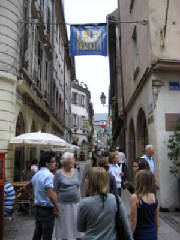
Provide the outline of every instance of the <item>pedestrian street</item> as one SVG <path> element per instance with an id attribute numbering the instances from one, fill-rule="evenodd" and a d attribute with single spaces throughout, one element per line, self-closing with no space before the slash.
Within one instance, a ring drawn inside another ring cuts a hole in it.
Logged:
<path id="1" fill-rule="evenodd" d="M 32 235 L 34 230 L 34 221 L 33 214 L 30 214 L 22 215 L 22 213 L 17 212 L 16 216 L 17 224 L 17 231 L 14 230 L 14 225 L 8 220 L 6 220 L 5 225 L 5 240 L 28 240 L 32 239 Z M 179 240 L 180 233 L 176 231 L 165 221 L 161 218 L 159 218 L 159 226 L 160 224 L 159 232 L 158 236 L 159 236 L 158 240 Z M 85 173 L 89 167 L 90 161 L 80 162 L 80 177 L 82 189 L 83 192 L 85 192 L 85 187 L 83 183 Z M 122 193 L 122 199 L 126 207 L 128 216 L 129 216 L 130 212 L 129 201 L 130 194 L 127 190 L 123 190 Z M 167 216 L 171 217 L 172 213 L 166 213 Z M 56 240 L 54 233 L 53 235 L 53 240 Z M 177 223 L 177 228 L 179 231 L 179 226 Z"/>

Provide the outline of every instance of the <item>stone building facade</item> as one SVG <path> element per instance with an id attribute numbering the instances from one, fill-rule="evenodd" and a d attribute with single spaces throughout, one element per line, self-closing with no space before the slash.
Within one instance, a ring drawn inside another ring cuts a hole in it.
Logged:
<path id="1" fill-rule="evenodd" d="M 167 146 L 169 137 L 172 133 L 173 129 L 173 123 L 179 118 L 180 114 L 178 105 L 180 97 L 179 93 L 180 87 L 179 77 L 180 67 L 180 30 L 179 11 L 180 4 L 179 0 L 169 1 L 162 0 L 158 1 L 125 0 L 127 1 L 119 1 L 119 9 L 108 16 L 109 40 L 110 77 L 111 81 L 110 98 L 110 102 L 113 113 L 113 139 L 116 145 L 120 145 L 126 152 L 130 171 L 132 177 L 132 162 L 137 156 L 141 156 L 144 152 L 146 143 L 155 145 L 155 156 L 158 174 L 158 179 L 161 188 L 160 193 L 160 207 L 170 209 L 178 206 L 177 182 L 175 178 L 170 174 L 169 169 L 171 163 L 168 158 L 168 150 Z"/>
<path id="2" fill-rule="evenodd" d="M 20 147 L 16 148 L 9 144 L 9 140 L 13 137 L 26 132 L 40 131 L 52 133 L 64 138 L 65 130 L 67 137 L 70 132 L 70 95 L 71 79 L 75 77 L 74 59 L 69 57 L 69 52 L 63 5 L 61 1 L 41 0 L 28 0 L 6 1 L 0 0 L 0 7 L 0 82 L 0 151 L 7 151 L 5 164 L 6 170 L 6 177 L 12 180 L 19 180 L 21 171 L 24 167 L 25 160 L 32 160 L 37 154 L 37 149 L 26 147 Z"/>

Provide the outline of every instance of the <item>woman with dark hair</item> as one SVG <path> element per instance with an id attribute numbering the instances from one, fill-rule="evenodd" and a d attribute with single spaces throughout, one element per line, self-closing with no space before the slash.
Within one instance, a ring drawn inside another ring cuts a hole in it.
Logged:
<path id="1" fill-rule="evenodd" d="M 78 230 L 85 233 L 83 240 L 117 240 L 117 235 L 116 231 L 115 222 L 117 210 L 116 198 L 113 194 L 109 193 L 109 178 L 106 170 L 101 167 L 92 167 L 88 173 L 88 182 L 87 180 L 88 187 L 89 197 L 86 198 L 80 201 L 78 211 L 77 226 Z M 131 240 L 133 239 L 124 205 L 118 196 L 119 202 L 119 219 L 122 223 L 124 227 L 127 236 L 127 240 Z"/>
<path id="2" fill-rule="evenodd" d="M 139 158 L 136 158 L 133 162 L 133 168 L 134 178 L 140 169 L 141 170 L 145 169 L 149 171 L 150 169 L 148 162 L 143 158 L 137 157 Z M 125 188 L 127 188 L 132 195 L 134 192 L 134 185 L 133 183 L 129 181 L 125 181 L 124 184 Z"/>
<path id="3" fill-rule="evenodd" d="M 131 195 L 130 205 L 131 207 L 130 223 L 132 232 L 134 233 L 134 240 L 157 240 L 158 224 L 158 202 L 156 197 L 154 193 L 154 183 L 155 185 L 154 175 L 150 172 L 152 171 L 145 170 L 141 170 L 136 174 L 135 181 L 135 193 Z"/>
<path id="4" fill-rule="evenodd" d="M 148 163 L 146 159 L 140 157 L 136 158 L 133 162 L 133 171 L 135 175 L 139 170 L 147 169 L 145 170 L 150 170 L 149 164 Z"/>

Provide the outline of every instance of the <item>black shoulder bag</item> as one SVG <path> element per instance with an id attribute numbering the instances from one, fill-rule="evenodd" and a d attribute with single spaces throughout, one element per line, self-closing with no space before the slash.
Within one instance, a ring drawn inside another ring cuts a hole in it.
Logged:
<path id="1" fill-rule="evenodd" d="M 123 223 L 122 222 L 120 215 L 119 202 L 119 198 L 117 195 L 115 196 L 116 200 L 117 210 L 115 220 L 115 224 L 117 235 L 117 240 L 126 240 L 127 238 Z"/>

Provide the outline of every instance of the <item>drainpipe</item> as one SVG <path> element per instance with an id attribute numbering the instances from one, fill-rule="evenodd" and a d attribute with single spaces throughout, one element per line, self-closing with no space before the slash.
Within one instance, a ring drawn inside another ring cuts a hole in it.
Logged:
<path id="1" fill-rule="evenodd" d="M 120 9 L 120 0 L 116 0 L 118 1 L 118 28 L 119 38 L 119 42 L 120 58 L 120 74 L 121 90 L 122 103 L 123 117 L 123 124 L 124 130 L 123 128 L 124 134 L 124 138 L 125 136 L 124 142 L 125 140 L 124 145 L 124 152 L 126 152 L 126 132 L 125 130 L 126 126 L 125 128 L 127 118 L 126 109 L 125 111 L 124 95 L 124 85 L 122 64 L 122 53 L 121 36 L 121 26 Z"/>
<path id="2" fill-rule="evenodd" d="M 55 35 L 54 37 L 55 31 L 56 24 L 55 26 L 54 22 L 55 24 L 56 8 L 56 0 L 53 0 L 52 3 L 52 34 L 51 38 L 52 44 L 51 42 L 52 55 L 51 68 L 51 72 L 50 87 L 50 103 L 52 111 L 53 109 L 53 94 L 54 96 L 53 90 L 54 74 L 54 57 L 55 45 L 54 40 L 55 42 Z"/>
<path id="3" fill-rule="evenodd" d="M 124 96 L 124 84 L 123 80 L 122 67 L 122 54 L 121 39 L 121 30 L 120 15 L 120 5 L 119 0 L 117 0 L 118 2 L 118 26 L 119 40 L 120 56 L 120 73 L 121 89 L 122 105 L 123 113 L 125 117 L 125 111 Z"/>
<path id="4" fill-rule="evenodd" d="M 65 90 L 66 86 L 66 78 L 65 69 L 66 71 L 65 64 L 65 58 L 66 50 L 66 46 L 64 43 L 64 67 L 63 65 L 64 71 L 64 125 L 66 129 L 66 120 L 65 122 L 66 118 L 66 113 L 65 109 L 66 105 L 66 98 L 65 93 L 66 95 L 66 88 Z"/>
<path id="5" fill-rule="evenodd" d="M 163 28 L 163 46 L 162 46 L 164 49 L 165 43 L 166 34 L 167 26 L 168 17 L 169 5 L 169 0 L 167 0 L 166 13 L 165 20 L 165 24 Z"/>

